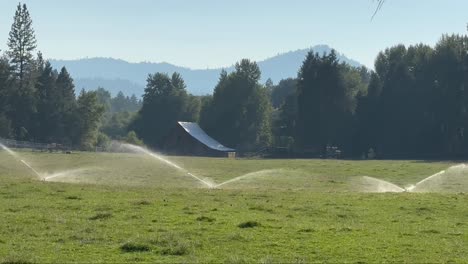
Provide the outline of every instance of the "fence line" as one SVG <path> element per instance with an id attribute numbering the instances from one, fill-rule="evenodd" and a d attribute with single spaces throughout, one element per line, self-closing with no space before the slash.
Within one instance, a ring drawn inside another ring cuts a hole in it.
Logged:
<path id="1" fill-rule="evenodd" d="M 52 143 L 42 143 L 26 141 L 22 141 L 10 139 L 5 139 L 0 137 L 0 143 L 6 146 L 6 147 L 20 149 L 28 149 L 42 151 L 47 151 L 51 152 L 56 151 L 67 151 L 72 150 L 71 145 Z"/>

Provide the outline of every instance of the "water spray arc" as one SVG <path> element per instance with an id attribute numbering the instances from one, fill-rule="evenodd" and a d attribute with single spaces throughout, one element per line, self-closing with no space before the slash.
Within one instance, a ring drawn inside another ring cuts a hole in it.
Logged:
<path id="1" fill-rule="evenodd" d="M 271 169 L 273 170 L 262 170 L 245 174 L 240 176 L 226 181 L 216 185 L 214 188 L 218 188 L 228 184 L 242 180 L 247 178 L 251 178 L 256 177 L 270 173 L 272 173 L 277 171 L 279 170 L 275 170 Z"/>
<path id="2" fill-rule="evenodd" d="M 86 171 L 86 168 L 80 168 L 82 169 L 78 169 L 63 171 L 59 172 L 48 175 L 42 179 L 45 181 L 49 181 L 56 178 L 65 177 L 72 175 L 78 174 L 84 171 Z"/>
<path id="3" fill-rule="evenodd" d="M 19 158 L 18 154 L 17 154 L 9 148 L 4 145 L 1 143 L 0 142 L 0 147 L 4 149 L 6 151 L 12 156 L 16 159 L 20 159 Z"/>
<path id="4" fill-rule="evenodd" d="M 32 171 L 35 176 L 39 179 L 43 181 L 48 181 L 55 178 L 68 176 L 74 174 L 84 171 L 85 169 L 68 170 L 68 171 L 57 172 L 53 174 L 49 175 L 50 174 L 44 174 L 39 172 L 25 160 L 21 158 L 21 156 L 17 153 L 4 145 L 0 143 L 0 147 L 3 149 L 14 158 L 20 162 L 25 166 L 31 171 Z"/>
<path id="5" fill-rule="evenodd" d="M 143 153 L 150 156 L 151 157 L 163 162 L 172 167 L 182 172 L 186 175 L 195 179 L 204 185 L 209 188 L 214 188 L 215 184 L 199 177 L 178 165 L 166 159 L 162 156 L 142 147 L 129 144 L 122 144 L 122 147 L 126 148 L 133 151 Z"/>
<path id="6" fill-rule="evenodd" d="M 468 166 L 465 164 L 459 164 L 448 168 L 432 175 L 410 186 L 402 187 L 387 181 L 367 176 L 357 177 L 352 177 L 355 179 L 360 179 L 357 191 L 382 193 L 387 192 L 401 193 L 406 192 L 442 192 L 447 191 L 452 192 L 456 191 L 465 192 L 468 184 Z M 276 169 L 262 170 L 249 173 L 218 183 L 208 178 L 197 176 L 181 166 L 169 160 L 164 156 L 153 152 L 143 147 L 127 144 L 119 143 L 120 151 L 138 153 L 144 154 L 177 170 L 185 176 L 195 180 L 206 188 L 212 189 L 217 188 L 221 189 L 225 186 L 249 178 L 253 178 L 261 176 L 271 176 L 277 175 L 285 178 L 284 169 Z M 0 149 L 4 150 L 17 161 L 24 166 L 39 179 L 45 181 L 53 181 L 58 178 L 74 176 L 84 176 L 86 171 L 90 171 L 94 174 L 100 168 L 81 168 L 55 172 L 51 173 L 44 173 L 37 170 L 17 153 L 0 142 Z"/>
<path id="7" fill-rule="evenodd" d="M 37 171 L 30 165 L 25 161 L 24 160 L 20 160 L 21 162 L 33 172 L 34 172 L 35 175 L 41 179 L 44 179 L 38 171 Z"/>
<path id="8" fill-rule="evenodd" d="M 431 191 L 431 187 L 439 187 L 442 181 L 447 180 L 451 175 L 458 174 L 463 176 L 468 177 L 468 171 L 464 171 L 468 168 L 468 166 L 464 164 L 460 164 L 458 165 L 452 166 L 447 169 L 434 174 L 424 179 L 413 185 L 403 188 L 392 183 L 387 181 L 371 177 L 365 176 L 362 177 L 363 182 L 371 186 L 370 192 L 423 192 Z"/>
<path id="9" fill-rule="evenodd" d="M 405 192 L 406 190 L 390 182 L 383 180 L 367 176 L 363 176 L 362 178 L 364 182 L 370 185 L 371 187 L 371 192 Z"/>
<path id="10" fill-rule="evenodd" d="M 13 157 L 17 160 L 19 161 L 35 174 L 39 179 L 43 179 L 42 175 L 36 170 L 27 162 L 23 159 L 15 152 L 1 143 L 0 142 L 0 147 L 4 149 L 6 151 Z"/>

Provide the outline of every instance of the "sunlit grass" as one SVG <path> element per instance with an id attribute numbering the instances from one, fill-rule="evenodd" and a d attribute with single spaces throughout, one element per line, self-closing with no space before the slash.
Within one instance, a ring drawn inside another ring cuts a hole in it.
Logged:
<path id="1" fill-rule="evenodd" d="M 352 191 L 349 182 L 354 177 L 370 176 L 389 181 L 402 186 L 413 184 L 454 164 L 446 162 L 396 161 L 357 161 L 335 160 L 291 160 L 269 159 L 263 160 L 187 157 L 166 157 L 172 161 L 199 177 L 215 183 L 215 185 L 222 184 L 220 188 L 230 189 L 235 188 L 243 189 L 250 188 L 312 189 L 316 191 L 330 192 L 341 191 Z M 201 188 L 206 187 L 201 182 L 174 168 L 145 154 L 104 153 L 77 153 L 68 155 L 62 154 L 20 152 L 20 156 L 51 181 L 58 182 L 80 183 L 142 187 L 175 188 Z M 4 152 L 0 152 L 1 159 L 10 160 L 8 165 L 19 172 L 14 174 L 30 174 L 24 166 L 10 157 Z"/>
<path id="2" fill-rule="evenodd" d="M 20 154 L 44 174 L 84 167 L 100 169 L 83 176 L 77 175 L 75 183 L 39 181 L 23 166 L 0 150 L 0 262 L 49 263 L 80 262 L 106 263 L 125 262 L 194 262 L 237 263 L 266 262 L 271 263 L 340 262 L 407 262 L 411 263 L 468 262 L 468 218 L 466 207 L 468 196 L 464 194 L 416 194 L 412 193 L 386 194 L 368 194 L 349 191 L 347 180 L 353 177 L 367 175 L 389 180 L 402 185 L 416 182 L 451 165 L 445 162 L 393 161 L 280 160 L 237 160 L 206 158 L 170 157 L 171 160 L 200 176 L 207 177 L 218 183 L 243 175 L 260 171 L 259 175 L 235 182 L 220 189 L 206 189 L 193 179 L 142 155 L 81 153 L 68 155 L 24 152 Z"/>

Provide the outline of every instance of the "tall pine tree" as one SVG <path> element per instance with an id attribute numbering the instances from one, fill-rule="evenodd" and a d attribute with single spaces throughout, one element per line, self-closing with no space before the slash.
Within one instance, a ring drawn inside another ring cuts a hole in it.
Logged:
<path id="1" fill-rule="evenodd" d="M 8 43 L 9 50 L 6 52 L 14 69 L 15 77 L 15 88 L 12 93 L 11 104 L 13 106 L 8 115 L 13 124 L 13 128 L 17 138 L 22 139 L 30 139 L 29 131 L 33 125 L 31 120 L 36 109 L 35 109 L 34 72 L 34 65 L 33 52 L 36 47 L 36 41 L 34 31 L 32 27 L 32 20 L 26 5 L 19 4 L 16 11 L 9 36 Z"/>
<path id="2" fill-rule="evenodd" d="M 39 76 L 36 82 L 37 113 L 35 115 L 34 121 L 35 123 L 34 138 L 41 142 L 45 142 L 56 141 L 57 137 L 54 135 L 57 131 L 60 121 L 60 111 L 57 107 L 57 102 L 60 98 L 60 96 L 57 92 L 56 87 L 56 83 L 57 75 L 48 61 L 39 66 Z"/>
<path id="3" fill-rule="evenodd" d="M 8 43 L 9 50 L 7 53 L 10 59 L 11 63 L 14 67 L 19 79 L 20 90 L 23 87 L 25 80 L 24 80 L 28 70 L 28 66 L 33 62 L 33 52 L 36 47 L 35 33 L 32 27 L 32 20 L 28 10 L 26 4 L 20 5 L 22 3 L 18 4 L 9 36 Z"/>
<path id="4" fill-rule="evenodd" d="M 64 143 L 71 143 L 73 137 L 76 133 L 75 124 L 77 117 L 80 113 L 77 113 L 77 105 L 75 91 L 75 87 L 72 78 L 65 67 L 63 67 L 57 77 L 56 84 L 56 89 L 59 100 L 57 100 L 57 108 L 60 115 L 60 123 L 57 130 L 57 137 L 61 139 L 60 141 Z"/>
<path id="5" fill-rule="evenodd" d="M 350 117 L 352 110 L 352 106 L 351 94 L 348 88 L 345 84 L 344 76 L 334 50 L 330 54 L 321 56 L 310 51 L 299 72 L 298 79 L 298 117 L 297 121 L 298 137 L 298 142 L 305 152 L 325 152 L 325 147 L 328 145 L 343 147 L 346 133 L 345 129 Z"/>

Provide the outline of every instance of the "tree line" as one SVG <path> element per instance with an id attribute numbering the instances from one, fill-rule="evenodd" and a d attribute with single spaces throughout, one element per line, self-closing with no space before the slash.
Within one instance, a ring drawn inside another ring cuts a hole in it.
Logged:
<path id="1" fill-rule="evenodd" d="M 0 60 L 0 136 L 27 140 L 68 143 L 87 149 L 108 144 L 111 138 L 163 149 L 165 139 L 179 121 L 197 122 L 213 137 L 224 144 L 240 151 L 299 156 L 326 156 L 330 149 L 339 150 L 343 157 L 382 158 L 434 158 L 466 156 L 468 152 L 465 130 L 468 125 L 468 92 L 465 88 L 468 81 L 468 37 L 463 35 L 444 35 L 434 47 L 422 44 L 407 46 L 397 45 L 380 52 L 375 61 L 374 71 L 363 67 L 354 67 L 338 61 L 335 50 L 327 54 L 309 52 L 298 70 L 298 77 L 281 80 L 277 85 L 269 80 L 264 84 L 260 83 L 261 73 L 257 63 L 246 59 L 239 61 L 232 72 L 222 71 L 212 95 L 194 96 L 189 93 L 181 74 L 154 73 L 149 75 L 142 100 L 119 93 L 114 99 L 103 87 L 93 91 L 82 91 L 76 97 L 72 78 L 64 67 L 57 73 L 39 52 L 35 57 L 36 42 L 29 13 L 25 5 L 18 5 L 8 43 L 8 49 Z"/>
<path id="2" fill-rule="evenodd" d="M 26 5 L 19 4 L 16 11 L 8 40 L 8 49 L 0 60 L 0 136 L 32 141 L 47 142 L 53 142 L 76 145 L 85 148 L 91 148 L 95 143 L 99 120 L 103 112 L 102 106 L 98 103 L 96 92 L 81 91 L 77 97 L 75 93 L 73 80 L 64 67 L 59 72 L 53 69 L 48 61 L 44 60 L 40 52 L 34 55 L 37 46 L 31 18 Z"/>
<path id="3" fill-rule="evenodd" d="M 165 80 L 156 81 L 150 77 L 143 101 L 143 109 L 137 114 L 142 121 L 134 124 L 138 135 L 155 146 L 163 144 L 165 134 L 160 127 L 168 131 L 178 120 L 198 122 L 208 133 L 221 142 L 242 151 L 255 151 L 266 149 L 272 154 L 279 151 L 298 156 L 324 156 L 330 148 L 341 150 L 341 156 L 356 158 L 442 158 L 466 156 L 468 152 L 468 144 L 465 138 L 465 132 L 468 127 L 468 92 L 465 88 L 468 83 L 468 37 L 460 35 L 444 35 L 434 47 L 421 44 L 408 46 L 397 45 L 380 52 L 375 61 L 375 71 L 362 67 L 353 67 L 339 62 L 334 51 L 328 54 L 309 52 L 298 72 L 297 78 L 284 79 L 275 85 L 270 81 L 264 84 L 259 83 L 261 73 L 256 63 L 245 59 L 239 62 L 232 73 L 222 72 L 212 96 L 193 98 L 191 111 L 199 110 L 199 114 L 184 115 L 188 100 L 182 98 L 187 96 L 185 90 L 170 84 L 170 76 L 158 76 Z M 176 108 L 169 111 L 159 102 L 164 102 Z M 165 120 L 151 123 L 157 117 Z M 167 88 L 173 92 L 162 92 Z"/>
<path id="4" fill-rule="evenodd" d="M 422 44 L 407 46 L 397 45 L 380 52 L 375 61 L 375 71 L 369 71 L 364 68 L 353 68 L 337 62 L 333 54 L 323 55 L 309 53 L 298 73 L 298 78 L 281 81 L 273 90 L 272 101 L 279 109 L 275 134 L 281 145 L 287 145 L 296 153 L 305 154 L 309 152 L 324 155 L 328 146 L 337 146 L 347 157 L 414 158 L 449 158 L 466 156 L 468 152 L 465 130 L 468 125 L 468 92 L 465 88 L 468 80 L 468 37 L 463 35 L 444 35 L 434 47 Z M 280 104 L 278 98 L 285 98 Z"/>
<path id="5" fill-rule="evenodd" d="M 103 129 L 115 134 L 115 126 L 109 124 L 115 120 L 130 119 L 130 113 L 138 111 L 141 106 L 141 101 L 134 96 L 128 97 L 120 93 L 112 99 L 110 93 L 102 88 L 95 91 L 89 91 L 81 90 L 77 96 L 72 78 L 65 67 L 58 71 L 54 69 L 48 61 L 43 59 L 41 52 L 35 53 L 37 47 L 35 34 L 32 24 L 32 20 L 26 5 L 18 4 L 8 40 L 8 48 L 0 58 L 0 137 L 39 142 L 51 142 L 69 145 L 82 149 L 92 149 L 97 145 L 104 144 L 106 137 L 102 132 Z M 129 121 L 125 120 L 123 126 L 126 126 Z"/>
<path id="6" fill-rule="evenodd" d="M 434 47 L 421 44 L 407 47 L 400 45 L 387 49 L 379 54 L 375 62 L 375 72 L 372 73 L 367 93 L 358 95 L 357 119 L 355 127 L 357 131 L 355 138 L 356 151 L 362 151 L 370 147 L 375 148 L 378 155 L 385 157 L 397 156 L 422 157 L 459 157 L 468 155 L 468 148 L 465 132 L 468 127 L 468 93 L 466 89 L 468 82 L 468 37 L 464 35 L 444 35 Z"/>

